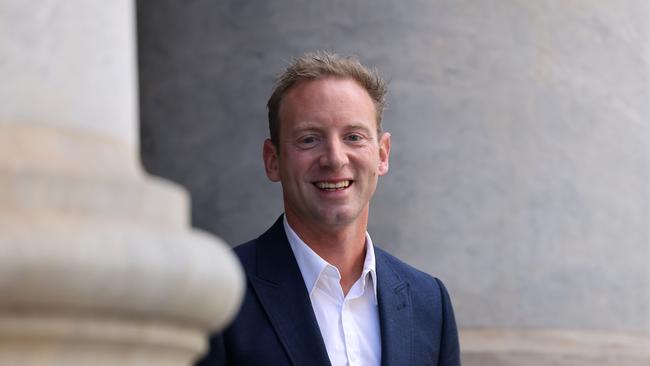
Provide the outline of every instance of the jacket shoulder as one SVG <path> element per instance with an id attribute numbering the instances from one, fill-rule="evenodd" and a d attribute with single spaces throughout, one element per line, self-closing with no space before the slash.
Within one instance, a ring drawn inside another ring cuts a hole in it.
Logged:
<path id="1" fill-rule="evenodd" d="M 385 251 L 380 249 L 376 249 L 376 254 L 381 260 L 399 280 L 401 282 L 408 284 L 409 290 L 411 294 L 411 299 L 415 307 L 423 310 L 423 314 L 429 312 L 432 314 L 448 313 L 444 315 L 447 316 L 453 314 L 449 293 L 445 286 L 441 280 L 406 263 Z M 389 271 L 383 270 L 382 272 L 385 274 Z"/>
<path id="2" fill-rule="evenodd" d="M 413 340 L 417 346 L 414 347 L 419 355 L 413 355 L 420 361 L 428 358 L 429 354 L 422 351 L 429 349 L 436 354 L 438 366 L 460 366 L 460 352 L 457 328 L 453 308 L 449 294 L 443 283 L 436 277 L 417 269 L 382 250 L 376 248 L 376 253 L 386 267 L 390 267 L 390 271 L 403 283 L 407 283 L 412 309 L 413 333 Z M 385 268 L 382 273 L 389 274 Z"/>
<path id="3" fill-rule="evenodd" d="M 406 263 L 382 249 L 375 247 L 375 251 L 377 256 L 387 263 L 400 279 L 411 284 L 421 284 L 438 287 L 442 282 L 437 278 Z"/>

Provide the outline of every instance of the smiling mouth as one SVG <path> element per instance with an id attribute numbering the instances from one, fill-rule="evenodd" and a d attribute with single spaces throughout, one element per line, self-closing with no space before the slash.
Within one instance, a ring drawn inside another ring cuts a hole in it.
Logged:
<path id="1" fill-rule="evenodd" d="M 354 182 L 351 180 L 341 180 L 343 181 L 331 182 L 317 182 L 313 183 L 316 187 L 322 190 L 329 191 L 333 191 L 342 190 L 347 188 Z"/>

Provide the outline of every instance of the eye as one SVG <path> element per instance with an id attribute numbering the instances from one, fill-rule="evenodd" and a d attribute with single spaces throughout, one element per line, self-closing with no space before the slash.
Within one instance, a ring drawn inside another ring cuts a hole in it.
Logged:
<path id="1" fill-rule="evenodd" d="M 297 139 L 297 145 L 301 148 L 309 148 L 315 146 L 319 141 L 318 137 L 313 135 L 305 135 L 307 136 L 302 136 Z"/>
<path id="2" fill-rule="evenodd" d="M 354 142 L 360 142 L 364 140 L 364 136 L 360 134 L 356 133 L 350 133 L 352 134 L 348 134 L 345 138 L 347 141 Z"/>

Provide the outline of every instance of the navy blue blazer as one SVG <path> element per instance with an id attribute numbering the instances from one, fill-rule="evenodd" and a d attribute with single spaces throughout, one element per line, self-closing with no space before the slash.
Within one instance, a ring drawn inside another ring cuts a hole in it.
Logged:
<path id="1" fill-rule="evenodd" d="M 231 325 L 222 333 L 211 336 L 209 352 L 198 362 L 197 366 L 220 365 L 255 366 L 264 365 L 325 366 L 330 364 L 305 284 L 285 233 L 281 216 L 271 228 L 258 238 L 235 248 L 247 276 L 247 290 L 239 313 Z M 443 366 L 460 366 L 459 342 L 452 306 L 447 291 L 441 281 L 406 264 L 375 246 L 378 305 L 381 332 L 382 366 L 432 365 Z"/>

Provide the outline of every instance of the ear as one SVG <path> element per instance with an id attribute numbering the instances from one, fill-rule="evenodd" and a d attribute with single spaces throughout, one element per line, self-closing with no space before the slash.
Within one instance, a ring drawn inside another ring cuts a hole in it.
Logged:
<path id="1" fill-rule="evenodd" d="M 391 140 L 390 142 L 391 135 L 387 132 L 383 132 L 379 138 L 379 156 L 380 160 L 379 161 L 378 174 L 383 175 L 387 174 L 389 169 L 389 158 L 391 146 Z"/>
<path id="2" fill-rule="evenodd" d="M 279 162 L 278 152 L 276 147 L 270 139 L 265 139 L 263 147 L 263 159 L 265 167 L 266 174 L 269 179 L 274 182 L 280 181 Z"/>

